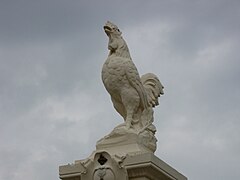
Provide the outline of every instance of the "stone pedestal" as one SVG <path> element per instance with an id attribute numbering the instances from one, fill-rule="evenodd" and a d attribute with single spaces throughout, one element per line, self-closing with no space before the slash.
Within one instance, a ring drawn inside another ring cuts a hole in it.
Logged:
<path id="1" fill-rule="evenodd" d="M 94 152 L 92 156 L 85 160 L 75 161 L 75 164 L 60 166 L 59 171 L 60 179 L 65 180 L 187 180 L 187 178 L 183 175 L 178 172 L 173 168 L 161 160 L 152 153 L 134 154 L 124 156 L 120 157 L 116 155 L 111 155 L 104 151 L 100 152 Z"/>
<path id="2" fill-rule="evenodd" d="M 142 131 L 137 131 L 132 128 L 127 129 L 124 124 L 116 127 L 114 129 L 111 133 L 99 140 L 96 144 L 96 150 L 86 159 L 82 160 L 78 160 L 73 163 L 68 165 L 60 166 L 59 170 L 60 178 L 63 180 L 187 180 L 187 178 L 181 174 L 164 162 L 154 155 L 156 148 L 156 139 L 154 135 L 154 126 L 152 125 Z"/>

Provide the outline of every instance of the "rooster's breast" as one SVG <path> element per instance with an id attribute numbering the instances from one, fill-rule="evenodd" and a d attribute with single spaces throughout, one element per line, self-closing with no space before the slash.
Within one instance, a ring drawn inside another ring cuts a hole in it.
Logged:
<path id="1" fill-rule="evenodd" d="M 109 57 L 106 61 L 103 66 L 102 73 L 102 79 L 105 87 L 110 94 L 115 93 L 120 93 L 122 88 L 128 84 L 125 71 L 126 69 L 126 61 L 128 61 L 124 58 L 119 57 L 115 57 L 113 58 Z"/>

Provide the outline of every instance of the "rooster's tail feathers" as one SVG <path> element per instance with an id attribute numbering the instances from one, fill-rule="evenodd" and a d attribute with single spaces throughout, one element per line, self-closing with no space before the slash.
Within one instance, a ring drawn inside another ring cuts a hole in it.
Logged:
<path id="1" fill-rule="evenodd" d="M 141 78 L 141 81 L 146 91 L 147 95 L 148 103 L 153 107 L 159 105 L 158 98 L 159 97 L 165 93 L 163 91 L 164 87 L 161 83 L 157 76 L 151 73 L 146 73 L 148 74 L 144 74 Z"/>

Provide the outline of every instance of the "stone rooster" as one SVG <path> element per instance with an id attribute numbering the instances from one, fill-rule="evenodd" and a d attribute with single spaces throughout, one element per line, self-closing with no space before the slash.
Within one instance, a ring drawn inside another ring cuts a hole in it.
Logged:
<path id="1" fill-rule="evenodd" d="M 158 78 L 154 74 L 150 73 L 143 75 L 141 79 L 136 67 L 131 58 L 128 47 L 124 39 L 122 38 L 121 33 L 117 26 L 112 23 L 108 21 L 103 28 L 105 32 L 109 38 L 108 48 L 110 51 L 108 57 L 103 66 L 102 71 L 102 80 L 106 89 L 110 95 L 113 103 L 114 107 L 119 114 L 124 118 L 126 127 L 128 129 L 137 127 L 137 129 L 142 128 L 148 124 L 146 121 L 152 121 L 150 120 L 145 120 L 145 124 L 142 117 L 145 111 L 151 109 L 159 104 L 158 99 L 163 92 L 163 87 Z"/>

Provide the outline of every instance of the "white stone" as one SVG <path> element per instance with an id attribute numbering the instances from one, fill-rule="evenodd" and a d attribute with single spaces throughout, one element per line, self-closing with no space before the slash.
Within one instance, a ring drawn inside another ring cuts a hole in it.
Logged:
<path id="1" fill-rule="evenodd" d="M 187 178 L 160 159 L 153 155 L 153 153 L 147 153 L 136 155 L 128 155 L 125 157 L 114 156 L 110 156 L 108 153 L 103 151 L 104 152 L 99 152 L 95 154 L 93 159 L 89 159 L 80 161 L 76 161 L 73 165 L 60 166 L 60 178 L 63 180 L 98 180 L 101 178 L 104 180 L 187 180 Z M 98 159 L 102 156 L 103 158 L 103 162 L 100 164 Z M 104 157 L 107 161 L 104 163 Z"/>
<path id="2" fill-rule="evenodd" d="M 153 152 L 156 150 L 156 142 L 157 140 L 154 135 L 157 130 L 153 124 L 153 112 L 152 108 L 158 105 L 158 99 L 160 95 L 164 94 L 163 89 L 164 88 L 157 76 L 151 73 L 147 73 L 140 78 L 138 71 L 132 60 L 126 43 L 120 34 L 122 34 L 116 25 L 108 21 L 103 28 L 109 39 L 108 48 L 110 51 L 108 57 L 103 66 L 102 71 L 102 79 L 105 87 L 111 97 L 115 109 L 123 118 L 125 123 L 115 128 L 109 135 L 98 141 L 97 148 L 104 144 L 108 144 L 108 148 L 112 143 L 115 147 L 118 143 L 122 144 L 124 143 L 118 140 L 132 138 L 139 144 Z M 128 145 L 127 140 L 125 145 Z"/>

